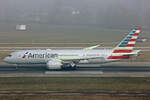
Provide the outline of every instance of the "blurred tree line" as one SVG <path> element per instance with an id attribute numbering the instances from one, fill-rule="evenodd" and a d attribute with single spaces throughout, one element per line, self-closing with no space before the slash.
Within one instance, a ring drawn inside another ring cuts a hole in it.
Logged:
<path id="1" fill-rule="evenodd" d="M 145 27 L 149 29 L 150 23 L 150 8 L 149 3 L 150 5 L 150 0 L 1 0 L 0 3 L 0 22 L 7 23 L 41 23 L 53 25 L 93 25 L 103 27 L 111 28 L 120 27 L 120 28 L 124 27 L 128 27 L 136 25 L 140 25 Z"/>

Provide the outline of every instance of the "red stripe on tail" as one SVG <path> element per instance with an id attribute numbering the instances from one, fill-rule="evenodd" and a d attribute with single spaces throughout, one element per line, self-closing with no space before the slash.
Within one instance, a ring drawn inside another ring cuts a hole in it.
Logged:
<path id="1" fill-rule="evenodd" d="M 125 56 L 109 56 L 108 59 L 128 59 L 130 57 L 127 55 L 123 55 Z"/>
<path id="2" fill-rule="evenodd" d="M 126 47 L 134 47 L 136 45 L 134 44 L 127 44 Z"/>
<path id="3" fill-rule="evenodd" d="M 139 27 L 138 30 L 141 30 L 141 27 Z"/>
<path id="4" fill-rule="evenodd" d="M 133 34 L 133 36 L 138 36 L 139 34 L 140 33 L 137 33 Z"/>
<path id="5" fill-rule="evenodd" d="M 131 50 L 114 50 L 113 53 L 131 53 L 133 51 Z"/>
<path id="6" fill-rule="evenodd" d="M 136 39 L 132 39 L 129 41 L 136 41 Z"/>

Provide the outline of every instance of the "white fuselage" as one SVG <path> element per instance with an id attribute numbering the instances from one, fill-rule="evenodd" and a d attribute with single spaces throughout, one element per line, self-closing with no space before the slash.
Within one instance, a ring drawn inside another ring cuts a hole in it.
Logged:
<path id="1" fill-rule="evenodd" d="M 97 45 L 95 46 L 90 47 L 78 50 L 66 49 L 68 50 L 48 50 L 50 49 L 44 50 L 25 50 L 17 51 L 12 53 L 6 57 L 4 59 L 5 62 L 13 64 L 46 64 L 48 69 L 60 69 L 66 67 L 76 68 L 76 65 L 79 64 L 99 64 L 104 63 L 121 60 L 122 59 L 128 59 L 133 56 L 135 56 L 138 54 L 139 50 L 138 51 L 134 51 L 133 49 L 140 32 L 141 32 L 141 27 L 139 27 L 132 30 L 114 49 L 93 49 L 97 47 Z"/>
<path id="2" fill-rule="evenodd" d="M 8 63 L 15 64 L 45 64 L 51 59 L 56 58 L 67 62 L 68 61 L 80 61 L 77 63 L 103 63 L 113 61 L 109 59 L 106 59 L 112 54 L 112 50 L 110 49 L 104 49 L 88 50 L 72 50 L 68 49 L 70 50 L 24 50 L 12 52 L 9 56 L 5 57 L 4 61 Z"/>

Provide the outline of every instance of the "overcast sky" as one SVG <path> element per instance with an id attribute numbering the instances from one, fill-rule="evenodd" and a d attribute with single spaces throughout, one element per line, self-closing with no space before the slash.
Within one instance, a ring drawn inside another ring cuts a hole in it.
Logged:
<path id="1" fill-rule="evenodd" d="M 59 25 L 97 25 L 105 27 L 122 27 L 136 25 L 141 25 L 145 27 L 149 27 L 150 25 L 150 0 L 0 0 L 0 22 L 15 23 L 19 23 L 17 22 L 24 23 L 42 23 L 49 24 L 54 25 L 52 24 Z"/>

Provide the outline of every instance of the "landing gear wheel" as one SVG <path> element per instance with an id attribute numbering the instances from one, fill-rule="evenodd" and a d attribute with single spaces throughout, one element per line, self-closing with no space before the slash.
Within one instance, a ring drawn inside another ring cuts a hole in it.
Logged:
<path id="1" fill-rule="evenodd" d="M 75 65 L 77 64 L 72 63 L 70 64 L 69 65 L 71 69 L 75 70 L 77 66 Z"/>
<path id="2" fill-rule="evenodd" d="M 75 70 L 77 70 L 77 66 L 76 65 L 72 68 Z"/>
<path id="3" fill-rule="evenodd" d="M 66 64 L 62 66 L 62 69 L 67 70 L 76 70 L 77 66 L 73 63 L 69 64 Z"/>

